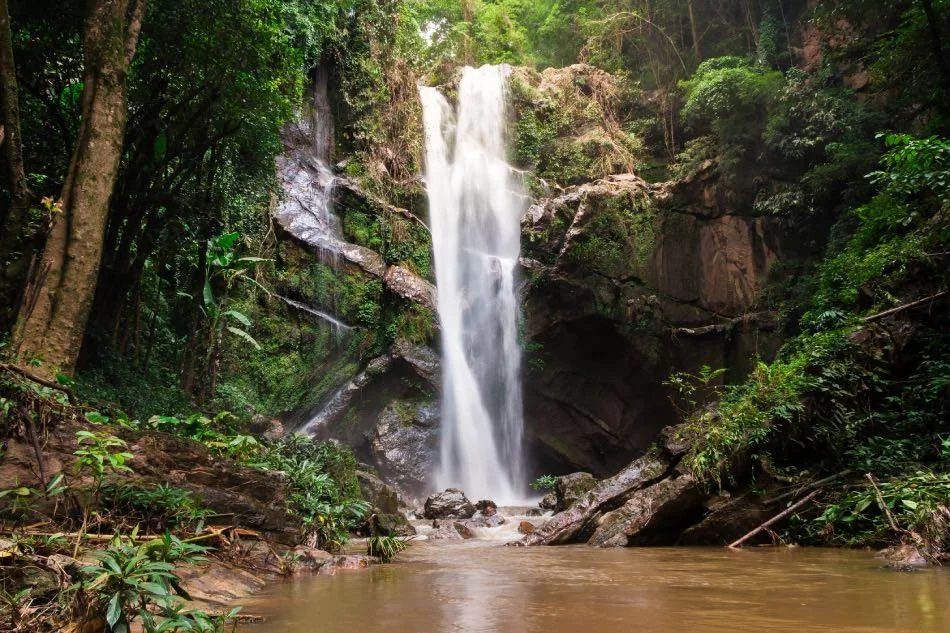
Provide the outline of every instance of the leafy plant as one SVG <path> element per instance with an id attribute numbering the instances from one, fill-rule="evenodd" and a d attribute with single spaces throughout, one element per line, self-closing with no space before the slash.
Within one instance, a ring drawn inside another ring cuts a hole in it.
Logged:
<path id="1" fill-rule="evenodd" d="M 128 633 L 133 622 L 138 619 L 147 633 L 159 633 L 177 631 L 193 631 L 210 632 L 220 630 L 221 621 L 201 612 L 183 610 L 174 596 L 191 599 L 181 586 L 175 571 L 175 563 L 194 563 L 202 560 L 201 553 L 207 551 L 204 547 L 182 541 L 170 535 L 138 545 L 134 543 L 138 531 L 133 530 L 131 540 L 115 539 L 107 549 L 89 553 L 98 563 L 82 567 L 81 572 L 85 577 L 82 587 L 94 593 L 110 631 L 114 633 Z M 232 618 L 237 610 L 233 610 L 225 619 Z"/>
<path id="2" fill-rule="evenodd" d="M 107 472 L 119 473 L 132 471 L 125 463 L 134 457 L 131 453 L 122 450 L 128 445 L 125 441 L 113 435 L 103 432 L 81 430 L 76 432 L 76 437 L 79 447 L 74 453 L 77 458 L 75 465 L 78 472 L 90 474 L 94 478 L 97 490 L 101 483 L 104 476 Z"/>
<path id="3" fill-rule="evenodd" d="M 410 542 L 409 538 L 391 535 L 387 536 L 382 536 L 374 535 L 369 538 L 367 542 L 367 555 L 379 558 L 381 562 L 386 563 L 390 562 L 402 551 L 409 547 Z"/>
<path id="4" fill-rule="evenodd" d="M 105 486 L 103 490 L 104 503 L 113 505 L 115 511 L 120 512 L 124 519 L 139 521 L 159 531 L 167 529 L 188 526 L 194 527 L 196 531 L 200 531 L 204 520 L 212 512 L 202 507 L 190 491 L 165 484 L 158 484 L 148 487 L 135 483 L 122 483 Z"/>
<path id="5" fill-rule="evenodd" d="M 543 490 L 554 490 L 557 484 L 558 477 L 551 475 L 542 475 L 537 478 L 530 484 L 532 489 L 540 491 Z"/>

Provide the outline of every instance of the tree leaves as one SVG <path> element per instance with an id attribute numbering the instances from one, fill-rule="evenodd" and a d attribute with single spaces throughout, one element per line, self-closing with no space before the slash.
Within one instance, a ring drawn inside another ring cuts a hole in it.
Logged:
<path id="1" fill-rule="evenodd" d="M 261 349 L 260 344 L 246 331 L 236 327 L 232 326 L 226 326 L 226 329 L 230 332 L 242 338 L 250 343 L 257 349 Z"/>

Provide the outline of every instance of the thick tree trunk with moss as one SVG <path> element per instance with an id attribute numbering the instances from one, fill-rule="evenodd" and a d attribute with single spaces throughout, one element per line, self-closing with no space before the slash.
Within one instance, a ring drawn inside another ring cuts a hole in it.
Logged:
<path id="1" fill-rule="evenodd" d="M 126 75 L 135 50 L 146 0 L 94 0 L 90 3 L 84 35 L 85 68 L 82 101 L 82 121 L 62 193 L 62 212 L 54 218 L 41 263 L 28 283 L 15 332 L 15 349 L 21 364 L 35 358 L 43 361 L 36 373 L 49 377 L 59 373 L 71 374 L 77 359 L 93 297 L 101 258 L 109 203 L 119 166 L 126 121 Z"/>

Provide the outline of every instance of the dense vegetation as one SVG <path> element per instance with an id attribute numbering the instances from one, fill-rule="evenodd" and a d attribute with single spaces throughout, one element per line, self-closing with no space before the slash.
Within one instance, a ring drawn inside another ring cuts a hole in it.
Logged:
<path id="1" fill-rule="evenodd" d="M 946 550 L 950 491 L 950 341 L 947 334 L 947 255 L 950 248 L 950 64 L 945 47 L 950 25 L 948 0 L 739 0 L 439 0 L 112 0 L 2 0 L 0 4 L 0 83 L 3 114 L 0 209 L 1 436 L 27 438 L 69 419 L 78 422 L 74 465 L 37 489 L 6 481 L 0 495 L 3 529 L 41 517 L 75 537 L 13 535 L 17 556 L 78 551 L 93 517 L 117 536 L 62 599 L 62 608 L 99 610 L 115 632 L 137 619 L 153 631 L 159 612 L 173 630 L 214 630 L 222 621 L 178 609 L 173 566 L 206 552 L 189 542 L 204 526 L 205 508 L 186 490 L 137 483 L 124 448 L 132 435 L 160 430 L 198 442 L 229 464 L 285 473 L 291 490 L 285 507 L 323 547 L 337 548 L 370 512 L 354 479 L 356 460 L 348 450 L 299 438 L 266 441 L 249 430 L 254 423 L 314 405 L 397 340 L 431 344 L 435 336 L 432 311 L 391 294 L 379 279 L 317 261 L 277 234 L 270 213 L 280 193 L 274 167 L 283 127 L 298 112 L 316 68 L 329 69 L 338 169 L 363 195 L 339 208 L 344 237 L 427 280 L 433 277 L 421 186 L 421 128 L 415 83 L 452 85 L 462 63 L 512 64 L 513 162 L 527 170 L 530 189 L 539 194 L 629 171 L 656 183 L 711 174 L 744 210 L 779 220 L 802 249 L 773 268 L 762 308 L 779 313 L 785 344 L 776 359 L 758 359 L 750 376 L 735 375 L 726 368 L 674 373 L 668 382 L 685 420 L 686 467 L 710 486 L 747 489 L 777 481 L 791 487 L 841 473 L 857 473 L 789 527 L 788 539 L 851 545 L 890 543 L 912 535 Z M 634 199 L 615 202 L 567 256 L 603 274 L 640 265 L 652 246 L 654 209 Z M 289 306 L 283 296 L 331 311 L 354 328 L 343 335 Z M 389 559 L 403 544 L 380 537 L 369 544 L 373 553 Z M 3 587 L 7 618 L 31 596 Z M 632 235 L 644 244 L 630 263 L 619 246 Z"/>

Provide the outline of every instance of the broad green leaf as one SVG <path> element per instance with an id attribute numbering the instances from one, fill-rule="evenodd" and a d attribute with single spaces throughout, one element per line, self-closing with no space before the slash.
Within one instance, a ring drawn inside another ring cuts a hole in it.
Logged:
<path id="1" fill-rule="evenodd" d="M 111 600 L 109 601 L 106 613 L 106 620 L 110 627 L 115 629 L 115 625 L 119 620 L 122 614 L 121 595 L 118 591 L 113 596 Z"/>
<path id="2" fill-rule="evenodd" d="M 227 330 L 234 334 L 243 338 L 249 342 L 257 349 L 261 349 L 260 344 L 247 332 L 239 328 L 231 326 L 227 326 Z"/>
<path id="3" fill-rule="evenodd" d="M 241 323 L 246 326 L 251 326 L 251 320 L 247 316 L 240 312 L 232 309 L 227 310 L 222 314 L 230 316 Z"/>
<path id="4" fill-rule="evenodd" d="M 214 297 L 211 285 L 210 280 L 206 280 L 203 287 L 203 300 L 206 306 L 210 307 L 214 305 Z"/>

